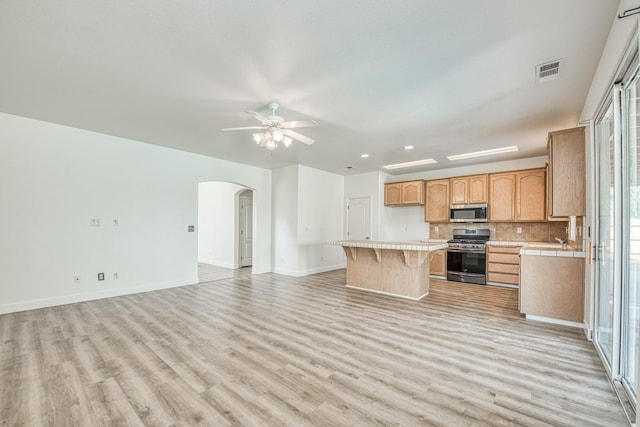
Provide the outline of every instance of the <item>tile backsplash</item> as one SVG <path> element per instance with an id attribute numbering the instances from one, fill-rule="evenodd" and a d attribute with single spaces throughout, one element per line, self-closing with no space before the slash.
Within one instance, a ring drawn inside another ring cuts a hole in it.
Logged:
<path id="1" fill-rule="evenodd" d="M 555 236 L 568 241 L 568 231 L 567 233 L 568 222 L 564 221 L 557 222 L 547 222 L 533 223 L 529 222 L 517 223 L 434 223 L 430 224 L 430 238 L 435 239 L 451 239 L 453 234 L 453 229 L 460 228 L 486 228 L 490 229 L 490 240 L 518 241 L 541 242 L 555 242 Z M 569 241 L 570 245 L 579 249 L 582 249 L 582 237 L 576 237 L 576 241 Z M 583 224 L 583 217 L 578 217 L 576 222 L 578 227 L 582 228 Z"/>

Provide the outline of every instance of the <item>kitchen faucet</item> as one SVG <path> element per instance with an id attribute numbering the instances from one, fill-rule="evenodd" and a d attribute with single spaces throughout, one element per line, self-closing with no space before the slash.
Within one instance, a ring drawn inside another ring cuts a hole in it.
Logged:
<path id="1" fill-rule="evenodd" d="M 566 248 L 567 246 L 567 242 L 564 240 L 558 237 L 555 237 L 555 240 L 559 242 L 561 244 L 562 248 Z"/>

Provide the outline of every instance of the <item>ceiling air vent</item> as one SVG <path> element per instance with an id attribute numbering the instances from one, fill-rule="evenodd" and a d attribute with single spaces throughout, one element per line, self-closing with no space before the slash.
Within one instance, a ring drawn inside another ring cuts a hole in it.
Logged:
<path id="1" fill-rule="evenodd" d="M 563 59 L 561 59 L 537 65 L 536 68 L 536 83 L 542 83 L 553 80 L 557 79 L 559 75 L 560 69 Z"/>

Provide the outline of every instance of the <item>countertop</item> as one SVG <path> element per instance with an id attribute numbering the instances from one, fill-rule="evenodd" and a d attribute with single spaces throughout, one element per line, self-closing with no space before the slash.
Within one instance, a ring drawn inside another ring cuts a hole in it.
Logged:
<path id="1" fill-rule="evenodd" d="M 447 249 L 447 239 L 429 239 L 417 241 L 403 242 L 361 240 L 343 240 L 331 241 L 326 244 L 332 245 L 380 249 L 428 251 Z M 521 247 L 520 254 L 531 256 L 541 256 L 579 258 L 586 258 L 586 253 L 571 247 L 563 248 L 559 243 L 543 242 L 509 241 L 489 240 L 486 245 L 499 246 Z"/>
<path id="2" fill-rule="evenodd" d="M 570 247 L 563 248 L 559 243 L 541 242 L 504 241 L 491 240 L 486 243 L 494 246 L 521 246 L 520 255 L 536 256 L 569 257 L 586 258 L 586 253 L 582 251 L 579 251 L 574 248 Z"/>
<path id="3" fill-rule="evenodd" d="M 433 251 L 447 248 L 446 240 L 438 241 L 424 241 L 402 242 L 381 241 L 361 240 L 337 240 L 326 243 L 330 245 L 365 248 L 378 249 L 401 250 L 424 251 Z"/>

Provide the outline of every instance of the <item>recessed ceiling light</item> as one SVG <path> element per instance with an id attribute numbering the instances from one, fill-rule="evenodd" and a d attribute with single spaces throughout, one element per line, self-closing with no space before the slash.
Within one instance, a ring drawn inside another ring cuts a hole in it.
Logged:
<path id="1" fill-rule="evenodd" d="M 425 159 L 423 160 L 413 161 L 395 164 L 387 165 L 383 166 L 384 169 L 389 169 L 387 170 L 393 169 L 406 168 L 416 166 L 438 163 L 436 160 L 432 159 Z"/>
<path id="2" fill-rule="evenodd" d="M 405 150 L 410 150 L 414 149 L 414 146 L 412 145 L 407 145 L 402 148 Z"/>
<path id="3" fill-rule="evenodd" d="M 468 153 L 458 155 L 446 156 L 451 161 L 466 159 L 493 155 L 518 151 L 518 146 L 509 146 L 500 148 Z"/>
<path id="4" fill-rule="evenodd" d="M 359 157 L 364 158 L 369 158 L 369 154 L 361 154 L 361 156 Z"/>

